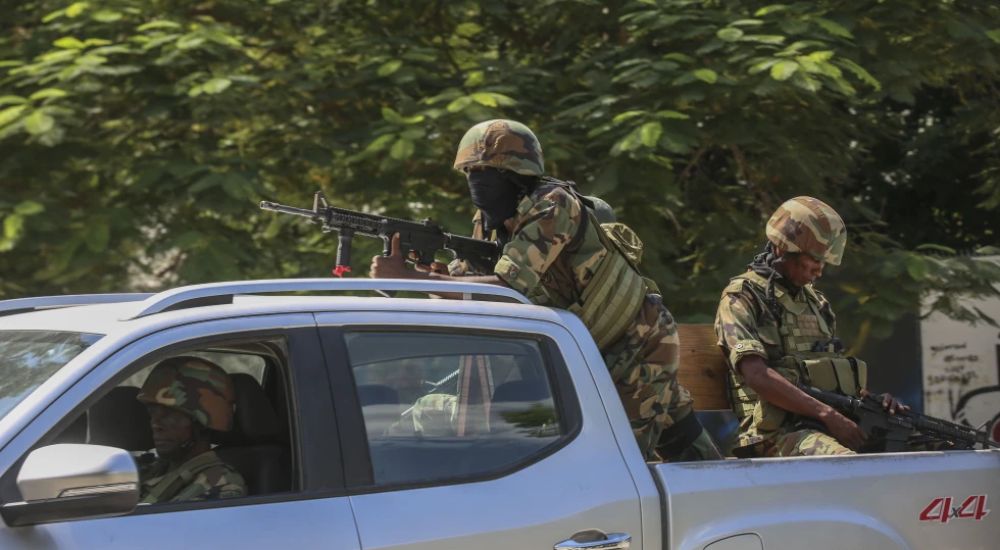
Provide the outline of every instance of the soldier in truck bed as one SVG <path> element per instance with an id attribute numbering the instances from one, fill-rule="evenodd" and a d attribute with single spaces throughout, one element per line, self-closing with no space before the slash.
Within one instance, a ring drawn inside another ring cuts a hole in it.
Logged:
<path id="1" fill-rule="evenodd" d="M 784 456 L 852 454 L 864 444 L 864 434 L 855 422 L 803 392 L 795 383 L 806 383 L 824 390 L 856 396 L 866 393 L 867 365 L 860 359 L 843 356 L 841 343 L 836 337 L 836 319 L 829 302 L 813 285 L 827 264 L 840 265 L 847 238 L 845 223 L 833 208 L 816 198 L 801 196 L 788 200 L 777 209 L 766 224 L 767 248 L 753 259 L 745 272 L 733 278 L 722 294 L 714 323 L 719 345 L 729 360 L 733 410 L 741 421 L 738 456 Z M 885 393 L 882 403 L 891 413 L 904 406 Z"/>
<path id="2" fill-rule="evenodd" d="M 534 303 L 567 309 L 579 315 L 596 341 L 616 386 L 642 452 L 649 459 L 689 460 L 722 458 L 719 452 L 693 413 L 691 396 L 677 381 L 679 350 L 676 323 L 649 281 L 640 275 L 636 266 L 641 243 L 626 225 L 602 226 L 593 215 L 594 203 L 576 192 L 574 184 L 544 176 L 542 150 L 533 132 L 521 123 L 507 120 L 491 120 L 473 126 L 461 140 L 453 167 L 467 176 L 472 201 L 480 211 L 485 235 L 495 230 L 506 244 L 492 275 L 454 276 L 434 271 L 407 270 L 395 239 L 391 256 L 374 256 L 370 276 L 388 278 L 427 278 L 505 285 L 520 291 Z"/>

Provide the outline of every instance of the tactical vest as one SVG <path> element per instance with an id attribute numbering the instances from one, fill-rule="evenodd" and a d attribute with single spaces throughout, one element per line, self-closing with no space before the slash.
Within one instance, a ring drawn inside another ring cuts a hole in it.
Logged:
<path id="1" fill-rule="evenodd" d="M 212 468 L 225 465 L 216 457 L 209 458 L 200 456 L 190 460 L 177 469 L 168 472 L 159 477 L 156 483 L 151 486 L 149 492 L 142 498 L 141 503 L 157 503 L 168 502 L 176 496 L 183 489 L 192 483 L 199 474 Z"/>
<path id="2" fill-rule="evenodd" d="M 620 339 L 638 314 L 649 288 L 648 280 L 641 275 L 636 264 L 641 255 L 642 243 L 634 232 L 622 223 L 599 224 L 585 201 L 569 183 L 548 179 L 544 182 L 561 186 L 581 202 L 583 214 L 577 232 L 565 249 L 568 253 L 552 264 L 542 278 L 543 285 L 549 290 L 555 304 L 576 314 L 583 322 L 602 351 Z M 578 285 L 569 262 L 569 256 L 578 250 L 591 224 L 604 248 L 607 252 L 594 269 L 592 277 L 582 292 L 576 292 Z M 559 289 L 575 289 L 571 293 L 560 292 Z"/>
<path id="3" fill-rule="evenodd" d="M 775 324 L 767 315 L 758 320 L 758 333 L 768 354 L 766 365 L 793 383 L 802 383 L 827 391 L 834 391 L 857 397 L 867 384 L 867 366 L 865 362 L 852 357 L 846 357 L 833 347 L 833 329 L 821 313 L 819 297 L 811 287 L 802 288 L 805 300 L 795 300 L 793 296 L 779 286 L 775 286 L 774 291 L 780 311 L 772 311 L 780 319 Z M 780 408 L 760 399 L 733 369 L 730 373 L 730 395 L 734 412 L 740 420 L 752 416 L 757 432 L 772 432 L 787 423 L 794 422 L 795 416 Z M 751 270 L 732 279 L 725 294 L 742 294 L 745 284 L 754 285 L 756 295 L 764 296 L 769 281 Z M 760 303 L 761 308 L 768 308 L 767 303 Z"/>

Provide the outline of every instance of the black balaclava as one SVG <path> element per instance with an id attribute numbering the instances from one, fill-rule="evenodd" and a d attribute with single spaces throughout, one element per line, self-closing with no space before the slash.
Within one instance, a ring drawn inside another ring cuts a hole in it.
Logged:
<path id="1" fill-rule="evenodd" d="M 467 175 L 471 198 L 474 205 L 482 212 L 484 229 L 486 234 L 495 230 L 500 234 L 506 234 L 506 229 L 502 223 L 515 215 L 519 201 L 529 191 L 529 181 L 535 178 L 522 176 L 513 172 L 487 167 L 480 170 L 470 171 Z"/>
<path id="2" fill-rule="evenodd" d="M 781 320 L 781 308 L 777 301 L 774 290 L 774 284 L 777 282 L 794 293 L 799 289 L 793 285 L 783 277 L 774 267 L 784 260 L 776 255 L 773 243 L 768 241 L 763 251 L 755 255 L 751 263 L 747 265 L 748 269 L 768 279 L 765 294 L 768 307 L 779 321 Z"/>

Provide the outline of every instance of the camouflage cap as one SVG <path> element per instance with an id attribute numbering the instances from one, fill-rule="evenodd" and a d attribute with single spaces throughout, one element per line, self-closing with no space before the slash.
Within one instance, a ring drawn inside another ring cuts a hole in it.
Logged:
<path id="1" fill-rule="evenodd" d="M 177 356 L 162 361 L 150 373 L 137 396 L 138 400 L 144 403 L 157 404 L 179 410 L 187 414 L 204 427 L 219 431 L 228 431 L 232 428 L 235 393 L 233 384 L 228 374 L 220 367 L 204 359 L 190 356 Z"/>
<path id="2" fill-rule="evenodd" d="M 509 170 L 523 175 L 540 176 L 544 173 L 544 165 L 542 149 L 534 133 L 525 125 L 515 121 L 497 119 L 479 123 L 468 130 L 460 142 L 453 168 L 460 171 L 473 166 L 487 166 Z"/>
<path id="3" fill-rule="evenodd" d="M 839 265 L 842 259 L 847 237 L 846 227 L 842 219 L 832 207 L 814 197 L 800 196 L 785 201 L 774 213 L 767 222 L 766 233 L 769 240 L 780 249 L 790 252 L 801 252 L 806 253 L 818 260 L 834 265 Z"/>

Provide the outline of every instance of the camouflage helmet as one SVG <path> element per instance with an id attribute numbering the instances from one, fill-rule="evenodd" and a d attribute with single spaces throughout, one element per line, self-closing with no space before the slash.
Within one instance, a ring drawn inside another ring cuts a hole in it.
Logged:
<path id="1" fill-rule="evenodd" d="M 217 431 L 228 431 L 232 428 L 235 393 L 233 384 L 228 374 L 220 367 L 204 359 L 190 356 L 178 356 L 161 361 L 150 373 L 137 396 L 138 401 L 149 404 L 158 404 L 183 412 L 205 427 Z"/>
<path id="2" fill-rule="evenodd" d="M 453 168 L 460 171 L 473 166 L 488 166 L 512 171 L 522 175 L 541 176 L 544 171 L 544 165 L 542 149 L 535 135 L 527 126 L 515 121 L 497 119 L 479 123 L 468 130 L 460 142 Z"/>
<path id="3" fill-rule="evenodd" d="M 800 196 L 785 201 L 773 214 L 766 224 L 766 236 L 777 247 L 788 252 L 799 252 L 806 253 L 818 260 L 834 265 L 840 265 L 847 239 L 846 227 L 842 219 L 833 208 L 818 199 L 806 196 Z"/>

